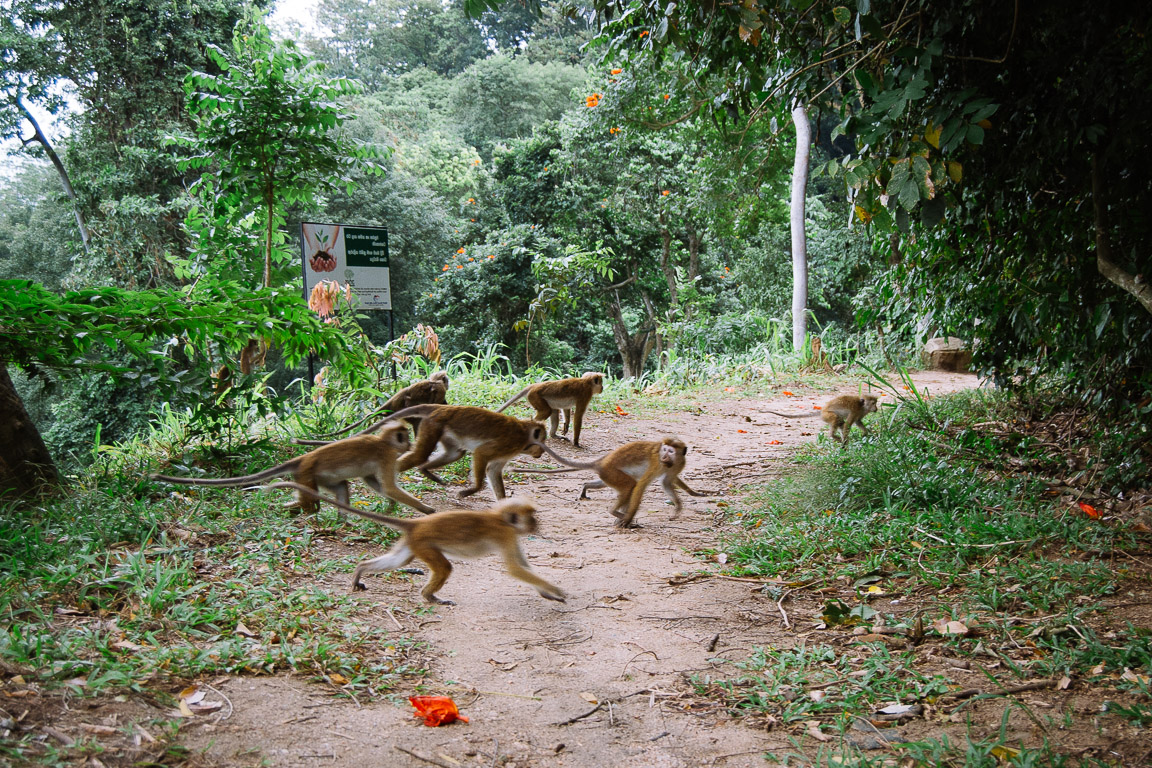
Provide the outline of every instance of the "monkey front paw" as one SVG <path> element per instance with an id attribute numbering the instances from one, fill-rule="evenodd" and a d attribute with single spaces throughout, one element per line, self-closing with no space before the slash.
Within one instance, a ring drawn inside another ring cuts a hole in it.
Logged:
<path id="1" fill-rule="evenodd" d="M 435 596 L 431 596 L 426 598 L 428 602 L 435 604 L 447 606 L 453 606 L 457 604 L 454 601 L 442 599 Z"/>
<path id="2" fill-rule="evenodd" d="M 353 582 L 352 589 L 353 592 L 362 591 L 367 591 L 367 587 L 361 581 Z"/>

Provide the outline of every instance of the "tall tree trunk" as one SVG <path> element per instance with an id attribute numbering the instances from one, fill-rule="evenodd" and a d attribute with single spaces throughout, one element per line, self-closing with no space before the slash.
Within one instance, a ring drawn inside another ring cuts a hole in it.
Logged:
<path id="1" fill-rule="evenodd" d="M 806 252 L 805 204 L 811 137 L 810 123 L 804 106 L 797 106 L 792 111 L 792 117 L 796 130 L 796 144 L 791 196 L 791 232 L 793 279 L 792 313 L 794 351 L 802 350 L 806 337 L 807 303 L 807 284 L 808 274 Z"/>
<path id="2" fill-rule="evenodd" d="M 630 332 L 623 316 L 621 303 L 618 295 L 614 295 L 605 301 L 613 331 L 614 338 L 623 363 L 623 379 L 638 378 L 642 373 L 648 357 L 655 342 L 654 327 L 634 333 Z"/>
<path id="3" fill-rule="evenodd" d="M 61 481 L 58 472 L 37 428 L 28 415 L 8 373 L 5 365 L 0 364 L 0 498 L 21 497 L 30 495 L 46 487 L 58 485 Z"/>
<path id="4" fill-rule="evenodd" d="M 33 138 L 26 140 L 22 140 L 22 144 L 26 145 L 34 141 L 41 145 L 56 169 L 66 193 L 72 203 L 85 254 L 89 252 L 90 237 L 88 228 L 76 195 L 70 181 L 70 178 L 61 160 L 37 122 L 35 118 L 23 102 L 17 99 L 16 105 L 23 113 L 32 126 L 34 131 Z"/>

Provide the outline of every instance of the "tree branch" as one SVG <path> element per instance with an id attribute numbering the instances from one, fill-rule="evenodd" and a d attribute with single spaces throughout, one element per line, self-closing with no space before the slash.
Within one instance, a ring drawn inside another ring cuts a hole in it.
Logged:
<path id="1" fill-rule="evenodd" d="M 1133 276 L 1113 261 L 1108 233 L 1107 211 L 1102 196 L 1102 187 L 1098 156 L 1094 154 L 1092 160 L 1092 188 L 1094 211 L 1096 242 L 1097 268 L 1101 275 L 1120 288 L 1135 297 L 1148 312 L 1152 314 L 1152 288 L 1147 279 L 1139 275 Z"/>

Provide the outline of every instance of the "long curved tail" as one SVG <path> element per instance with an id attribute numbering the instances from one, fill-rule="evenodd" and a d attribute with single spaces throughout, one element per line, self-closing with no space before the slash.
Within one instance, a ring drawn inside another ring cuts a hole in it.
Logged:
<path id="1" fill-rule="evenodd" d="M 251 487 L 245 490 L 267 490 L 284 488 L 298 491 L 320 501 L 326 502 L 338 508 L 361 517 L 378 522 L 403 532 L 410 530 L 412 526 L 412 521 L 362 510 L 346 504 L 333 497 L 326 496 L 306 486 L 290 481 L 284 481 L 270 484 Z"/>
<path id="2" fill-rule="evenodd" d="M 598 468 L 596 462 L 579 462 L 568 459 L 558 454 L 545 444 L 540 443 L 543 450 L 554 459 L 561 464 L 574 470 L 593 470 Z"/>
<path id="3" fill-rule="evenodd" d="M 506 402 L 502 406 L 495 411 L 497 412 L 502 412 L 517 401 L 525 396 L 531 387 L 526 387 L 521 391 Z"/>
<path id="4" fill-rule="evenodd" d="M 766 412 L 785 418 L 809 418 L 822 415 L 820 411 L 810 413 L 798 414 L 786 414 L 766 409 Z"/>
<path id="5" fill-rule="evenodd" d="M 410 417 L 415 418 L 425 418 L 433 414 L 435 410 L 446 406 L 423 404 L 408 407 L 392 413 L 356 434 L 359 435 L 364 435 L 373 433 L 385 424 L 390 421 L 398 420 Z"/>
<path id="6" fill-rule="evenodd" d="M 258 473 L 244 476 L 228 478 L 193 478 L 153 474 L 149 477 L 155 480 L 172 483 L 188 485 L 203 485 L 210 486 L 231 487 L 249 484 L 273 477 L 291 472 L 295 467 L 295 461 L 278 465 Z"/>

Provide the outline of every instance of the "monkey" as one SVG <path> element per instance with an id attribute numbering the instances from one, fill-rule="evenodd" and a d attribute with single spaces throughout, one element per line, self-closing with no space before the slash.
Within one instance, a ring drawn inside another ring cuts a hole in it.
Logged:
<path id="1" fill-rule="evenodd" d="M 432 471 L 458 460 L 467 452 L 472 452 L 473 485 L 458 492 L 458 498 L 465 498 L 479 491 L 487 478 L 497 499 L 506 498 L 502 472 L 506 463 L 522 452 L 538 459 L 545 452 L 567 467 L 571 463 L 545 445 L 546 431 L 543 425 L 478 407 L 441 405 L 419 405 L 395 412 L 364 431 L 369 433 L 391 420 L 420 418 L 424 421 L 411 451 L 398 459 L 397 471 L 402 472 L 415 467 L 430 479 L 440 484 L 447 483 Z"/>
<path id="2" fill-rule="evenodd" d="M 324 445 L 289 461 L 255 474 L 229 478 L 190 478 L 153 474 L 151 479 L 187 485 L 236 486 L 247 485 L 279 475 L 291 474 L 297 484 L 315 490 L 320 487 L 331 490 L 344 505 L 350 501 L 348 479 L 359 477 L 375 492 L 426 514 L 436 511 L 397 486 L 397 462 L 411 447 L 406 424 L 389 424 L 377 435 L 360 435 Z M 305 513 L 315 512 L 318 506 L 316 501 L 298 493 L 296 503 L 291 506 Z"/>
<path id="3" fill-rule="evenodd" d="M 289 482 L 279 482 L 263 487 L 271 489 L 292 487 L 298 492 L 330 503 L 345 511 L 383 524 L 400 531 L 403 537 L 381 556 L 360 563 L 353 574 L 352 591 L 367 590 L 361 579 L 365 574 L 401 568 L 417 558 L 427 564 L 432 573 L 420 593 L 426 602 L 453 606 L 454 602 L 437 597 L 436 593 L 448 580 L 453 567 L 445 555 L 474 558 L 499 551 L 509 575 L 534 587 L 541 596 L 549 600 L 565 602 L 564 592 L 532 571 L 519 544 L 519 536 L 532 534 L 537 530 L 536 505 L 530 501 L 508 499 L 499 502 L 491 509 L 480 511 L 460 509 L 442 511 L 429 517 L 410 519 L 392 517 L 354 508 L 342 500 L 323 496 L 314 489 Z"/>
<path id="4" fill-rule="evenodd" d="M 573 429 L 572 445 L 578 448 L 583 416 L 593 395 L 601 393 L 603 389 L 603 373 L 588 372 L 577 378 L 569 378 L 530 385 L 502 405 L 496 412 L 502 412 L 518 400 L 526 396 L 529 402 L 536 410 L 535 421 L 550 420 L 551 427 L 549 437 L 556 438 L 560 414 L 562 410 L 565 418 L 562 435 L 567 435 L 570 421 Z"/>
<path id="5" fill-rule="evenodd" d="M 679 476 L 684 468 L 688 447 L 680 439 L 668 437 L 660 441 L 637 441 L 624 444 L 592 462 L 568 462 L 568 469 L 546 470 L 521 469 L 517 471 L 535 474 L 556 474 L 584 469 L 596 471 L 600 479 L 583 484 L 577 501 L 587 499 L 587 490 L 611 486 L 619 494 L 610 512 L 617 519 L 616 526 L 623 528 L 634 527 L 632 522 L 646 488 L 658 477 L 662 477 L 662 486 L 666 495 L 676 507 L 672 519 L 676 519 L 682 511 L 682 503 L 676 491 L 678 487 L 694 497 L 704 497 L 708 494 L 692 490 Z"/>
<path id="6" fill-rule="evenodd" d="M 319 436 L 321 438 L 335 437 L 352 430 L 369 420 L 383 414 L 389 414 L 418 404 L 446 404 L 446 396 L 450 383 L 447 373 L 443 371 L 436 371 L 428 379 L 416 382 L 398 391 L 382 406 L 356 422 L 337 431 Z M 314 441 L 298 441 L 298 444 L 325 444 L 320 440 Z M 413 420 L 413 431 L 418 434 L 419 424 L 418 420 Z"/>
<path id="7" fill-rule="evenodd" d="M 843 395 L 828 401 L 819 413 L 787 414 L 769 410 L 766 412 L 786 418 L 807 418 L 819 415 L 827 423 L 831 425 L 830 435 L 835 441 L 838 428 L 841 432 L 841 444 L 846 446 L 852 424 L 856 424 L 865 435 L 869 434 L 862 420 L 866 414 L 878 411 L 878 399 L 876 395 L 855 396 Z"/>

